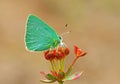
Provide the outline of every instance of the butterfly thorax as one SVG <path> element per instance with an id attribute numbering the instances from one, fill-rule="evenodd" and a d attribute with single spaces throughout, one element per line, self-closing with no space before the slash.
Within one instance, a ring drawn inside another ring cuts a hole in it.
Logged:
<path id="1" fill-rule="evenodd" d="M 65 45 L 63 41 L 63 39 L 60 35 L 59 37 L 60 41 L 59 46 L 64 46 Z"/>
<path id="2" fill-rule="evenodd" d="M 60 35 L 58 39 L 53 39 L 53 43 L 48 44 L 47 46 L 51 47 L 49 48 L 54 48 L 58 46 L 64 46 L 63 40 L 61 36 Z M 51 44 L 52 44 L 52 45 L 51 46 Z"/>

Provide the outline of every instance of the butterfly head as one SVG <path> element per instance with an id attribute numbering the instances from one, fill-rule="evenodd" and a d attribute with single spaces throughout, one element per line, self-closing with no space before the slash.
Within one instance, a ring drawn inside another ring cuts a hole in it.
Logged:
<path id="1" fill-rule="evenodd" d="M 60 40 L 64 40 L 63 39 L 60 35 L 59 38 Z"/>
<path id="2" fill-rule="evenodd" d="M 58 45 L 63 46 L 65 45 L 63 41 L 63 38 L 60 36 L 59 35 L 60 43 L 60 44 Z"/>

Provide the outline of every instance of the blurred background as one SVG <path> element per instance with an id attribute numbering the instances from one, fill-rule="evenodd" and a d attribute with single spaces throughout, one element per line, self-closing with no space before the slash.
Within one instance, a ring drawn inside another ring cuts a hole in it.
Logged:
<path id="1" fill-rule="evenodd" d="M 66 62 L 66 67 L 70 64 L 74 56 L 73 53 L 73 45 L 76 45 L 89 53 L 86 56 L 79 59 L 74 67 L 74 68 L 73 72 L 78 71 L 84 71 L 83 75 L 78 80 L 74 81 L 66 81 L 65 84 L 73 84 L 71 83 L 78 84 L 120 84 L 120 1 L 118 0 L 0 0 L 0 84 L 42 84 L 42 83 L 38 81 L 43 77 L 38 73 L 41 71 L 49 72 L 50 67 L 49 66 L 49 62 L 44 60 L 43 53 L 41 52 L 37 53 L 33 53 L 29 52 L 25 49 L 24 38 L 25 29 L 26 21 L 28 14 L 34 14 L 40 17 L 41 18 L 50 25 L 60 34 L 70 30 L 72 32 L 71 33 L 63 36 L 64 40 L 64 41 L 70 49 L 71 50 L 71 54 L 67 57 Z M 67 28 L 65 28 L 65 24 L 69 24 Z"/>

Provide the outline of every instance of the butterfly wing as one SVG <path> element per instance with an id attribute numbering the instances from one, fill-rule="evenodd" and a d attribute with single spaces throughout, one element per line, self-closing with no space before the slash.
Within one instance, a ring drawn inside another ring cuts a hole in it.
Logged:
<path id="1" fill-rule="evenodd" d="M 31 14 L 31 15 L 28 16 L 27 24 L 26 26 L 26 30 L 25 41 L 27 49 L 33 51 L 41 51 L 46 50 L 52 47 L 56 47 L 60 42 L 60 41 L 59 37 L 55 31 L 56 30 L 51 29 L 53 28 L 49 26 L 39 18 L 36 16 Z"/>

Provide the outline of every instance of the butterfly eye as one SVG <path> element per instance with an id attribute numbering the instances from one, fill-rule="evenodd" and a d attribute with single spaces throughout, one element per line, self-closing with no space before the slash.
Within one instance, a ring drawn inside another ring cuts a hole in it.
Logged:
<path id="1" fill-rule="evenodd" d="M 59 39 L 62 40 L 62 38 L 63 37 L 59 36 Z"/>

